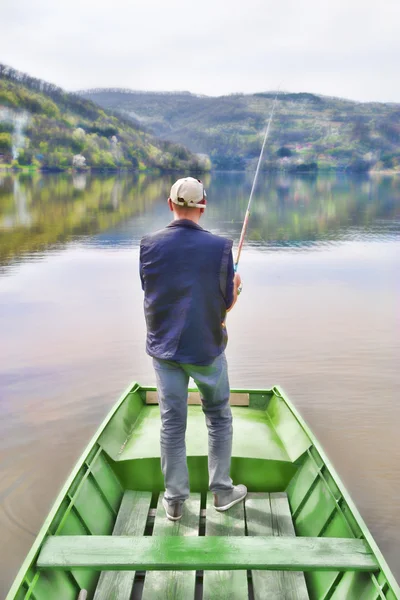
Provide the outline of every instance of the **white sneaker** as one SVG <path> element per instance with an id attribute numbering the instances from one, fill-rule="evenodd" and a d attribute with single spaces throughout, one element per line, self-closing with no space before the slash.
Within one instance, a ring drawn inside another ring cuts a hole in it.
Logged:
<path id="1" fill-rule="evenodd" d="M 241 501 L 246 497 L 247 493 L 247 486 L 240 484 L 233 487 L 232 490 L 214 493 L 214 506 L 217 511 L 225 511 Z"/>
<path id="2" fill-rule="evenodd" d="M 179 501 L 169 504 L 167 500 L 163 496 L 162 503 L 166 512 L 166 515 L 169 520 L 174 521 L 180 520 L 182 518 L 183 510 L 183 501 Z"/>

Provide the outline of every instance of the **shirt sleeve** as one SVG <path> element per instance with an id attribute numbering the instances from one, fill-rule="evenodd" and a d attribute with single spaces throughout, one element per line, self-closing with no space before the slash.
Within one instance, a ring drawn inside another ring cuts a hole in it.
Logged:
<path id="1" fill-rule="evenodd" d="M 230 253 L 228 263 L 227 273 L 226 288 L 225 297 L 225 301 L 227 309 L 229 309 L 233 302 L 234 298 L 234 285 L 233 281 L 234 277 L 234 271 L 233 256 L 231 251 Z"/>

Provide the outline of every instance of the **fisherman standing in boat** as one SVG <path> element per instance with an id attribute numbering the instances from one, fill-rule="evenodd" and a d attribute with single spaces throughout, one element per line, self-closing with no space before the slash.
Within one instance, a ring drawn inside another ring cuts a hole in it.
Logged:
<path id="1" fill-rule="evenodd" d="M 208 458 L 209 486 L 214 495 L 214 505 L 217 511 L 224 511 L 245 498 L 248 489 L 243 485 L 233 485 L 230 473 L 232 442 L 232 417 L 229 401 L 230 390 L 226 357 L 224 351 L 227 345 L 226 316 L 236 302 L 241 281 L 238 273 L 234 273 L 231 241 L 204 230 L 198 223 L 206 207 L 206 194 L 202 181 L 188 176 L 175 182 L 171 189 L 168 205 L 175 218 L 166 228 L 142 238 L 140 249 L 140 273 L 144 295 L 144 306 L 147 329 L 147 353 L 152 357 L 156 375 L 161 419 L 161 464 L 165 485 L 163 504 L 169 520 L 179 520 L 182 516 L 183 503 L 189 496 L 189 483 L 185 439 L 187 419 L 188 378 L 193 378 L 199 390 L 208 429 L 209 451 Z"/>

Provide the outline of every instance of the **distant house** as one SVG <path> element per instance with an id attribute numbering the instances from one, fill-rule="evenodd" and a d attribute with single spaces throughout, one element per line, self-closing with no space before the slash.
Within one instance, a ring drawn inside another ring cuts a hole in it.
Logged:
<path id="1" fill-rule="evenodd" d="M 76 169 L 85 168 L 86 166 L 86 159 L 83 155 L 79 154 L 73 156 L 73 167 L 78 168 Z"/>

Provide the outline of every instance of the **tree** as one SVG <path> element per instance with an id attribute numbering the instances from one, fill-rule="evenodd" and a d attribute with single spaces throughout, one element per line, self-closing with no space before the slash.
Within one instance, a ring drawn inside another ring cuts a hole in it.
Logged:
<path id="1" fill-rule="evenodd" d="M 14 126 L 12 123 L 8 122 L 1 122 L 0 120 L 0 133 L 8 133 L 12 134 L 14 130 Z"/>
<path id="2" fill-rule="evenodd" d="M 18 164 L 22 166 L 27 166 L 31 165 L 34 158 L 33 152 L 31 150 L 27 149 L 22 149 L 19 151 L 18 158 Z"/>
<path id="3" fill-rule="evenodd" d="M 18 99 L 15 94 L 11 91 L 6 89 L 0 89 L 0 105 L 2 105 L 14 108 L 14 107 L 18 107 L 19 104 Z"/>
<path id="4" fill-rule="evenodd" d="M 7 153 L 11 152 L 12 148 L 12 139 L 10 133 L 2 132 L 4 133 L 0 133 L 0 152 L 3 153 Z"/>
<path id="5" fill-rule="evenodd" d="M 288 157 L 292 156 L 292 151 L 288 148 L 284 146 L 281 146 L 276 153 L 276 155 L 280 158 Z"/>

